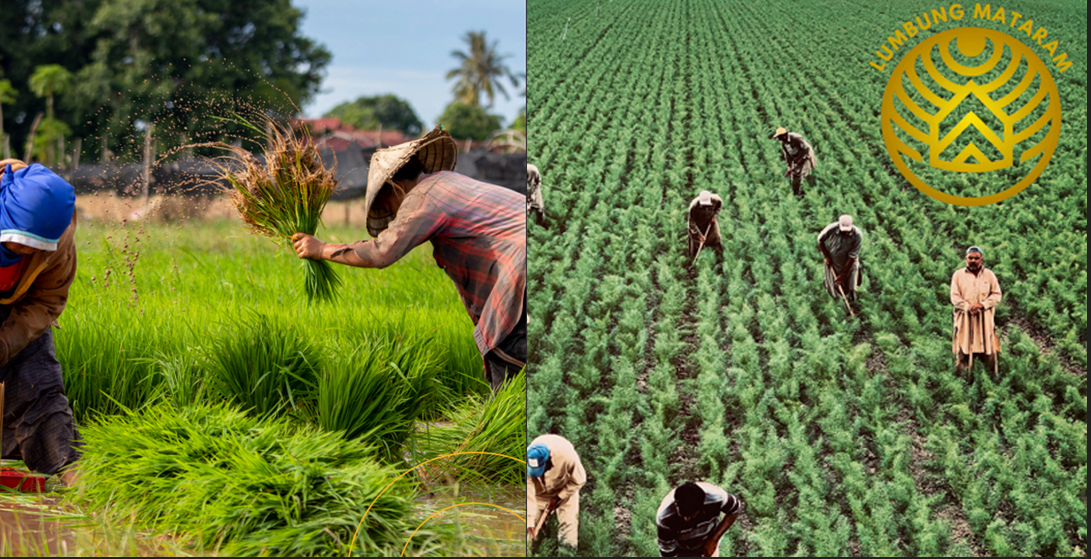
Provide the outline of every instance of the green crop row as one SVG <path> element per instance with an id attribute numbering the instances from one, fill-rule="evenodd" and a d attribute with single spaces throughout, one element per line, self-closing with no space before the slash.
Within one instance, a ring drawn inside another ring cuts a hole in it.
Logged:
<path id="1" fill-rule="evenodd" d="M 904 17 L 894 12 L 861 19 L 855 4 L 738 3 L 706 1 L 573 3 L 560 0 L 528 5 L 528 71 L 536 85 L 528 99 L 529 151 L 542 174 L 551 229 L 529 228 L 531 334 L 528 436 L 552 431 L 572 439 L 590 475 L 581 503 L 580 555 L 655 555 L 654 511 L 669 488 L 692 478 L 718 483 L 747 502 L 747 513 L 723 541 L 722 554 L 883 555 L 1080 554 L 1086 542 L 1086 209 L 1085 158 L 1077 152 L 1087 127 L 1082 73 L 1055 74 L 1067 114 L 1057 155 L 1035 186 L 1007 202 L 983 208 L 957 208 L 927 199 L 892 170 L 879 133 L 878 108 L 886 78 L 857 59 Z M 948 287 L 966 245 L 981 244 L 1006 293 L 997 315 L 1003 347 L 998 378 L 979 365 L 969 378 L 954 377 Z M 855 319 L 824 291 L 815 234 L 842 213 L 850 213 L 865 232 L 865 280 Z M 723 195 L 724 257 L 706 250 L 690 272 L 683 254 L 686 206 L 702 188 Z M 803 133 L 819 153 L 818 183 L 800 199 L 791 197 L 777 147 L 767 136 L 778 124 Z M 1067 25 L 1086 17 L 1086 8 L 1040 4 L 1042 17 L 1053 17 L 1071 52 L 1086 51 L 1085 35 Z M 545 557 L 558 549 L 547 540 L 532 551 Z M 904 7 L 909 16 L 925 8 L 919 3 Z M 995 178 L 975 185 L 996 190 Z"/>

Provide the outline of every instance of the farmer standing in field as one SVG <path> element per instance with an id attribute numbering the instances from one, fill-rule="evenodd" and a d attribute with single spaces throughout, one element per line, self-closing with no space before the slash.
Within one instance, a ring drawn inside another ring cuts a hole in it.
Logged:
<path id="1" fill-rule="evenodd" d="M 527 214 L 534 213 L 536 223 L 540 226 L 545 226 L 546 222 L 545 217 L 543 196 L 541 190 L 541 177 L 540 172 L 535 165 L 527 164 Z"/>
<path id="2" fill-rule="evenodd" d="M 586 473 L 572 444 L 559 435 L 547 434 L 535 438 L 527 449 L 527 531 L 533 542 L 548 515 L 556 511 L 560 526 L 559 537 L 561 544 L 569 546 L 574 550 L 578 544 L 579 490 L 587 481 Z"/>
<path id="3" fill-rule="evenodd" d="M 719 545 L 721 537 L 742 513 L 743 507 L 741 500 L 717 486 L 704 482 L 687 482 L 672 490 L 664 497 L 657 511 L 656 521 L 660 554 L 665 557 L 719 557 Z"/>
<path id="4" fill-rule="evenodd" d="M 697 256 L 702 248 L 707 247 L 712 248 L 722 255 L 723 249 L 719 226 L 716 218 L 723 205 L 722 198 L 704 189 L 690 204 L 687 214 L 687 225 L 688 241 L 687 258 L 691 263 L 695 261 Z"/>
<path id="5" fill-rule="evenodd" d="M 849 301 L 855 301 L 857 290 L 861 282 L 860 253 L 862 242 L 862 231 L 853 224 L 852 216 L 842 215 L 837 222 L 830 223 L 818 235 L 818 247 L 824 258 L 824 285 L 831 296 L 837 299 L 843 296 Z"/>
<path id="6" fill-rule="evenodd" d="M 526 363 L 526 218 L 523 196 L 511 190 L 453 173 L 458 150 L 450 134 L 438 127 L 419 139 L 375 152 L 370 163 L 365 204 L 367 230 L 373 239 L 347 244 L 327 244 L 310 235 L 297 233 L 292 237 L 298 257 L 330 261 L 357 267 L 384 268 L 400 259 L 418 245 L 431 240 L 435 260 L 455 284 L 474 326 L 474 338 L 485 365 L 485 376 L 495 392 L 506 379 L 514 378 Z"/>
<path id="7" fill-rule="evenodd" d="M 805 180 L 813 186 L 813 173 L 817 165 L 817 160 L 812 147 L 801 134 L 789 132 L 783 127 L 778 127 L 771 138 L 780 139 L 782 154 L 788 168 L 784 176 L 789 176 L 794 194 L 798 196 L 802 194 L 801 183 Z"/>
<path id="8" fill-rule="evenodd" d="M 2 458 L 22 460 L 33 472 L 53 475 L 79 459 L 79 437 L 63 384 L 61 364 L 56 359 L 51 328 L 64 310 L 70 286 L 76 273 L 77 260 L 74 238 L 76 223 L 74 188 L 40 163 L 28 166 L 19 160 L 9 159 L 0 162 L 0 319 L 0 383 L 4 383 Z M 70 467 L 61 475 L 66 484 L 71 485 L 76 479 L 76 471 Z"/>
<path id="9" fill-rule="evenodd" d="M 960 375 L 965 368 L 972 367 L 973 355 L 979 355 L 984 358 L 987 366 L 997 373 L 997 355 L 1001 350 L 994 323 L 995 307 L 1001 301 L 1002 295 L 998 280 L 991 270 L 984 268 L 983 253 L 979 247 L 971 246 L 966 252 L 966 267 L 955 272 L 951 280 L 950 293 L 951 302 L 954 306 L 954 332 L 952 350 L 956 357 L 956 374 Z"/>

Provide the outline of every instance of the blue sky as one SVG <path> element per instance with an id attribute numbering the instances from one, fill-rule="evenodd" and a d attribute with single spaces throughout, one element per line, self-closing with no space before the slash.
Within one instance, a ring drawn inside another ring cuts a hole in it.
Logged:
<path id="1" fill-rule="evenodd" d="M 426 126 L 431 127 L 453 97 L 451 90 L 454 82 L 443 79 L 446 73 L 458 64 L 450 54 L 454 50 L 468 51 L 468 46 L 461 38 L 470 30 L 485 31 L 489 43 L 497 42 L 499 54 L 511 54 L 503 61 L 515 73 L 526 73 L 526 9 L 524 0 L 417 0 L 394 1 L 352 0 L 292 0 L 292 4 L 306 12 L 301 26 L 303 34 L 325 45 L 332 55 L 320 93 L 302 109 L 305 116 L 319 116 L 338 104 L 361 96 L 392 93 L 408 101 Z M 526 102 L 519 94 L 524 87 L 515 88 L 505 81 L 510 100 L 497 93 L 491 113 L 502 115 L 509 125 Z"/>

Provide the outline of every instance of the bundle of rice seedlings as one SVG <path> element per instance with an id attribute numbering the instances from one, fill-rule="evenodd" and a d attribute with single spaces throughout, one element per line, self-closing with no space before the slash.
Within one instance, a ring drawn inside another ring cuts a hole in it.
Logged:
<path id="1" fill-rule="evenodd" d="M 450 479 L 464 479 L 470 482 L 525 484 L 526 464 L 516 461 L 525 458 L 526 443 L 526 372 L 521 372 L 518 376 L 507 383 L 491 398 L 474 395 L 467 396 L 448 416 L 451 422 L 448 426 L 431 427 L 417 435 L 417 446 L 422 452 L 421 460 L 462 452 L 485 452 L 491 454 L 465 454 L 434 462 L 431 477 L 444 477 Z"/>
<path id="2" fill-rule="evenodd" d="M 212 341 L 206 351 L 209 388 L 219 392 L 226 400 L 234 402 L 243 409 L 257 415 L 282 412 L 312 398 L 321 362 L 320 352 L 302 333 L 287 325 L 273 323 L 267 316 L 254 312 L 248 321 L 239 320 Z"/>
<path id="3" fill-rule="evenodd" d="M 261 162 L 250 152 L 240 147 L 220 143 L 215 145 L 232 153 L 233 164 L 220 164 L 220 172 L 231 185 L 231 199 L 242 220 L 246 223 L 252 232 L 268 236 L 292 248 L 292 235 L 297 232 L 314 235 L 319 227 L 324 206 L 337 186 L 334 169 L 326 169 L 318 150 L 305 128 L 298 132 L 264 116 L 264 124 L 271 135 Z M 329 262 L 306 259 L 303 263 L 305 275 L 305 292 L 310 303 L 316 300 L 328 301 L 333 299 L 341 282 Z M 235 115 L 238 123 L 264 134 L 264 132 L 240 116 Z"/>
<path id="4" fill-rule="evenodd" d="M 145 529 L 172 534 L 174 539 L 223 556 L 322 556 L 345 555 L 357 526 L 372 503 L 352 549 L 353 555 L 384 556 L 398 553 L 414 527 L 414 488 L 400 481 L 379 495 L 399 472 L 376 461 L 373 449 L 360 442 L 347 442 L 337 434 L 292 424 L 285 418 L 257 418 L 233 408 L 202 403 L 180 408 L 161 401 L 142 410 L 111 418 L 109 422 L 80 426 L 85 443 L 80 467 L 84 481 L 66 495 L 66 502 L 103 518 L 133 522 Z"/>
<path id="5" fill-rule="evenodd" d="M 442 388 L 435 379 L 439 366 L 438 359 L 423 342 L 378 339 L 374 338 L 346 354 L 338 354 L 325 366 L 319 376 L 310 420 L 327 431 L 340 431 L 348 440 L 361 439 L 378 447 L 381 455 L 388 462 L 402 461 L 401 446 L 409 436 L 426 403 Z"/>

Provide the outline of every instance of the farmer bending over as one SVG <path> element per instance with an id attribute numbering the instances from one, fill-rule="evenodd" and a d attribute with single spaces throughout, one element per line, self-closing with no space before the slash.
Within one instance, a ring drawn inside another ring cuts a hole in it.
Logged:
<path id="1" fill-rule="evenodd" d="M 534 164 L 527 164 L 527 214 L 533 213 L 535 216 L 535 222 L 540 226 L 546 227 L 546 218 L 544 208 L 544 201 L 541 189 L 541 175 L 539 170 Z"/>
<path id="2" fill-rule="evenodd" d="M 700 193 L 698 197 L 691 201 L 687 215 L 687 222 L 688 242 L 687 257 L 690 262 L 695 261 L 700 249 L 706 247 L 715 249 L 722 255 L 723 250 L 717 216 L 723 205 L 722 199 L 717 195 L 705 190 Z"/>
<path id="3" fill-rule="evenodd" d="M 818 247 L 824 258 L 824 286 L 833 298 L 840 299 L 843 295 L 849 301 L 854 301 L 861 281 L 860 252 L 862 244 L 862 231 L 853 224 L 852 216 L 842 215 L 839 220 L 826 226 L 817 237 Z"/>
<path id="4" fill-rule="evenodd" d="M 347 244 L 327 244 L 308 234 L 296 233 L 293 237 L 295 251 L 302 258 L 330 261 L 357 267 L 384 268 L 400 259 L 418 245 L 431 240 L 435 260 L 456 285 L 474 326 L 474 340 L 484 360 L 486 377 L 494 391 L 526 366 L 526 217 L 523 197 L 512 190 L 478 181 L 453 172 L 458 151 L 451 135 L 438 127 L 419 139 L 375 152 L 370 163 L 365 204 L 368 232 L 374 239 Z"/>
<path id="5" fill-rule="evenodd" d="M 719 557 L 719 543 L 722 536 L 742 512 L 742 501 L 717 486 L 703 482 L 687 482 L 672 490 L 664 497 L 658 509 L 656 519 L 659 549 L 663 557 Z"/>
<path id="6" fill-rule="evenodd" d="M 803 136 L 797 133 L 789 132 L 784 127 L 778 127 L 772 137 L 779 140 L 783 157 L 788 168 L 784 176 L 790 176 L 793 193 L 798 196 L 802 194 L 801 183 L 805 180 L 813 186 L 813 173 L 817 165 L 817 160 L 813 149 Z"/>
<path id="7" fill-rule="evenodd" d="M 76 272 L 77 260 L 74 239 L 76 224 L 74 189 L 66 181 L 38 163 L 28 166 L 17 160 L 0 160 L 0 322 L 0 383 L 4 383 L 2 458 L 22 460 L 33 472 L 53 475 L 78 459 L 80 442 L 63 384 L 61 366 L 56 358 L 51 328 L 65 308 L 69 289 Z M 61 476 L 69 486 L 75 481 L 75 469 L 68 468 Z"/>
<path id="8" fill-rule="evenodd" d="M 556 512 L 560 526 L 559 534 L 560 544 L 576 549 L 578 543 L 579 491 L 587 480 L 586 472 L 572 444 L 564 438 L 553 434 L 545 434 L 534 439 L 527 450 L 527 531 L 532 541 L 537 538 L 540 529 L 549 514 Z"/>

